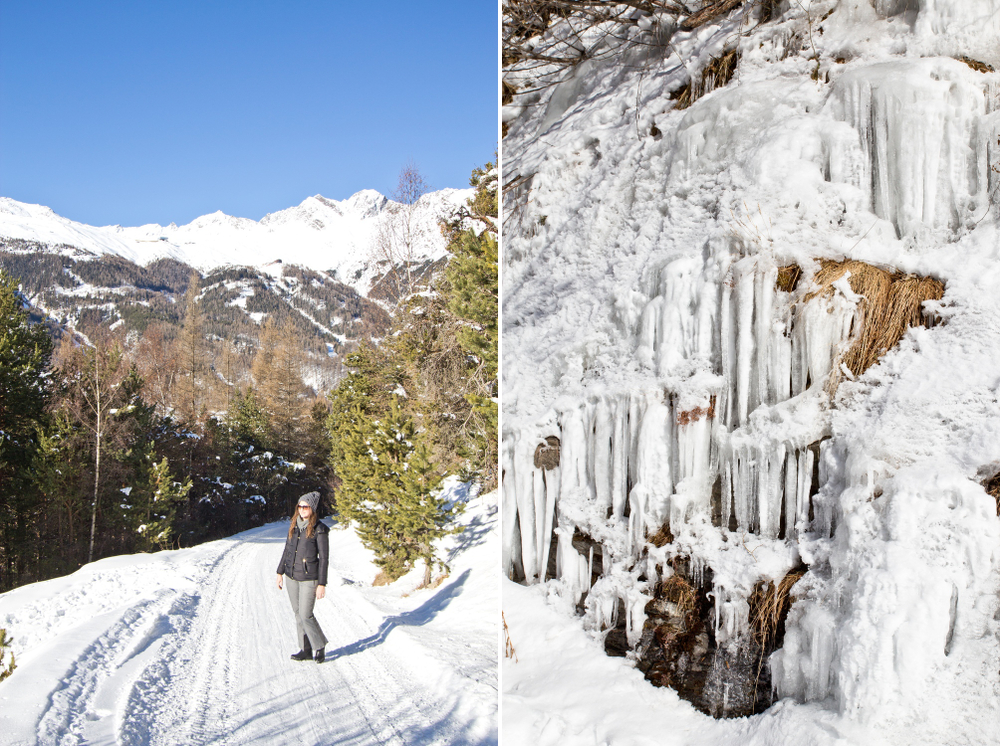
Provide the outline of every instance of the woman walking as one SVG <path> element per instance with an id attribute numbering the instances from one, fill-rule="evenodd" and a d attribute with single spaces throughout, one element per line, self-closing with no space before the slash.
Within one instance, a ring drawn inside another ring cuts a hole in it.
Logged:
<path id="1" fill-rule="evenodd" d="M 328 572 L 329 556 L 328 527 L 317 519 L 319 492 L 311 492 L 301 497 L 292 516 L 285 548 L 277 569 L 277 585 L 280 590 L 286 584 L 291 605 L 296 621 L 298 638 L 303 648 L 290 656 L 294 661 L 305 661 L 313 658 L 318 663 L 324 663 L 327 639 L 313 613 L 315 600 L 324 598 Z"/>

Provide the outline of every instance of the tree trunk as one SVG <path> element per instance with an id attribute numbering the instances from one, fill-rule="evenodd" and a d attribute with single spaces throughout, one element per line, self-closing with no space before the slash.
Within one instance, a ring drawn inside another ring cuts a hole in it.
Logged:
<path id="1" fill-rule="evenodd" d="M 88 564 L 93 560 L 93 554 L 95 534 L 99 489 L 101 446 L 101 436 L 99 432 L 96 438 L 95 470 L 94 487 L 92 507 L 92 518 L 88 557 Z"/>

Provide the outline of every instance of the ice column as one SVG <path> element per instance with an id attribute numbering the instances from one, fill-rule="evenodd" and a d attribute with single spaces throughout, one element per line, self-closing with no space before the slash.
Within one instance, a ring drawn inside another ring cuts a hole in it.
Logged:
<path id="1" fill-rule="evenodd" d="M 929 230 L 959 231 L 973 210 L 985 206 L 988 169 L 985 156 L 987 141 L 983 118 L 986 114 L 986 83 L 966 65 L 954 60 L 938 58 L 881 63 L 846 72 L 836 82 L 829 106 L 834 116 L 857 130 L 862 158 L 862 170 L 841 176 L 869 193 L 874 214 L 893 222 L 899 236 L 919 236 Z M 830 174 L 838 168 L 832 155 L 827 170 Z"/>

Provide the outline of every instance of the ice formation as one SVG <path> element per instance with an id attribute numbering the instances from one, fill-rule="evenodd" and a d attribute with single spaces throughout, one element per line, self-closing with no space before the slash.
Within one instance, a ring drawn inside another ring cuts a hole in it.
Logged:
<path id="1" fill-rule="evenodd" d="M 594 633 L 622 625 L 633 647 L 642 637 L 646 606 L 671 557 L 684 556 L 710 586 L 718 645 L 747 638 L 752 589 L 803 564 L 810 569 L 795 587 L 782 646 L 769 658 L 775 697 L 824 704 L 847 717 L 882 727 L 912 722 L 936 696 L 952 707 L 940 734 L 1000 733 L 1000 521 L 980 482 L 1000 469 L 1000 239 L 1000 73 L 1000 0 L 921 0 L 914 2 L 831 1 L 778 4 L 776 19 L 758 26 L 737 13 L 690 32 L 663 22 L 668 52 L 621 52 L 628 65 L 588 63 L 548 92 L 515 97 L 505 149 L 505 277 L 503 481 L 505 573 L 528 584 L 548 582 Z M 947 284 L 945 299 L 923 307 L 946 323 L 913 331 L 858 380 L 841 358 L 865 322 L 862 299 L 846 276 L 821 293 L 812 281 L 822 259 L 847 259 L 939 278 Z M 721 47 L 740 47 L 739 77 L 679 112 L 668 95 Z M 539 460 L 539 450 L 557 442 L 559 459 Z M 785 283 L 783 272 L 792 264 L 803 271 L 797 283 Z"/>

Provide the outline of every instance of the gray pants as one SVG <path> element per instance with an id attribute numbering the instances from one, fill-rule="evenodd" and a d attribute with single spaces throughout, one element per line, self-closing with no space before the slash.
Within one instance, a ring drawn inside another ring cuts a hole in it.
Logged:
<path id="1" fill-rule="evenodd" d="M 323 649 L 328 642 L 313 613 L 316 589 L 318 584 L 317 580 L 303 581 L 297 581 L 286 575 L 284 579 L 297 627 L 297 636 L 298 644 L 304 645 L 306 634 L 313 650 Z"/>

